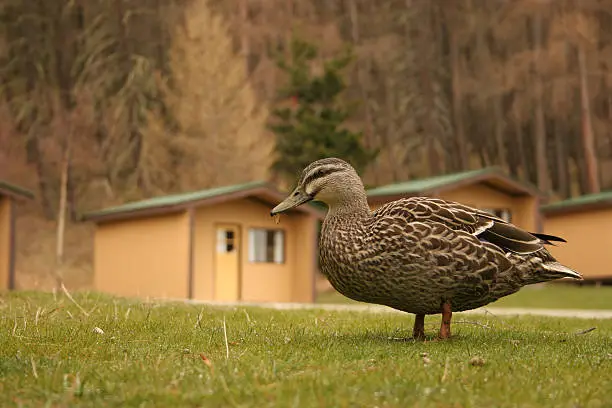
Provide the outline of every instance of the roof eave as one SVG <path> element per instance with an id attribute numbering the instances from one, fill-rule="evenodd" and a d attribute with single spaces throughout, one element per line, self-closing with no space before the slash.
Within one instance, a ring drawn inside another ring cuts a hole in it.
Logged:
<path id="1" fill-rule="evenodd" d="M 269 186 L 264 187 L 260 187 L 259 191 L 255 191 L 247 196 L 257 195 L 261 196 L 270 195 L 271 202 L 279 203 L 283 201 L 287 195 L 282 193 L 273 187 Z M 323 219 L 325 216 L 325 211 L 319 210 L 311 206 L 307 203 L 295 208 L 291 211 L 299 212 L 303 212 L 313 216 L 319 219 Z"/>
<path id="2" fill-rule="evenodd" d="M 374 194 L 372 195 L 368 194 L 367 199 L 369 204 L 377 204 L 401 199 L 406 198 L 420 196 L 425 195 L 421 192 L 405 191 L 407 192 L 396 193 L 392 193 Z"/>
<path id="3" fill-rule="evenodd" d="M 268 197 L 268 199 L 280 202 L 286 197 L 274 188 L 268 185 L 261 185 L 233 192 L 210 197 L 183 202 L 179 204 L 163 205 L 124 211 L 119 211 L 114 213 L 92 212 L 81 215 L 80 221 L 89 221 L 97 223 L 110 222 L 176 213 L 184 211 L 192 207 L 201 207 L 224 203 L 225 202 L 252 196 Z M 304 212 L 319 219 L 324 219 L 324 213 L 314 208 L 304 205 L 297 208 L 293 211 Z"/>
<path id="4" fill-rule="evenodd" d="M 440 192 L 458 188 L 475 183 L 484 183 L 496 188 L 504 190 L 509 193 L 513 193 L 519 195 L 529 195 L 541 198 L 545 197 L 544 193 L 532 187 L 519 182 L 496 170 L 476 175 L 471 177 L 441 186 L 430 190 L 433 191 Z M 507 185 L 510 188 L 504 189 L 492 184 L 491 181 L 497 181 Z"/>
<path id="5" fill-rule="evenodd" d="M 554 203 L 549 206 L 545 206 L 541 207 L 542 213 L 546 216 L 563 215 L 572 213 L 576 213 L 594 210 L 599 210 L 603 209 L 612 208 L 612 199 L 606 199 L 588 203 L 567 204 L 567 205 L 556 206 Z"/>
<path id="6" fill-rule="evenodd" d="M 368 194 L 368 201 L 371 203 L 378 203 L 408 197 L 428 195 L 437 195 L 444 192 L 476 183 L 486 183 L 492 179 L 495 179 L 509 186 L 505 191 L 520 195 L 529 195 L 544 199 L 546 195 L 538 190 L 520 183 L 496 171 L 492 171 L 479 174 L 454 182 L 440 185 L 418 191 L 408 191 L 397 193 L 380 193 Z M 491 187 L 498 188 L 500 187 L 491 184 Z"/>
<path id="7" fill-rule="evenodd" d="M 182 203 L 177 205 L 169 205 L 152 207 L 141 209 L 123 211 L 112 213 L 93 212 L 84 214 L 79 218 L 79 221 L 84 222 L 89 222 L 100 223 L 121 221 L 161 215 L 167 215 L 184 211 L 186 211 L 190 206 L 186 203 Z"/>

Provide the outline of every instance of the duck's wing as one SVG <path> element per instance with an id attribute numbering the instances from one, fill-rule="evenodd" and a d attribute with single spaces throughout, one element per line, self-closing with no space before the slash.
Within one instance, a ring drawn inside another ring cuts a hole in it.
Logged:
<path id="1" fill-rule="evenodd" d="M 523 255 L 533 253 L 542 249 L 544 244 L 552 244 L 552 241 L 565 241 L 561 238 L 543 234 L 531 233 L 485 211 L 480 210 L 455 202 L 440 199 L 424 197 L 414 197 L 391 202 L 386 204 L 375 211 L 378 216 L 400 216 L 411 222 L 434 223 L 441 223 L 454 230 L 463 231 L 475 236 L 482 240 L 498 246 L 506 252 L 512 252 Z"/>

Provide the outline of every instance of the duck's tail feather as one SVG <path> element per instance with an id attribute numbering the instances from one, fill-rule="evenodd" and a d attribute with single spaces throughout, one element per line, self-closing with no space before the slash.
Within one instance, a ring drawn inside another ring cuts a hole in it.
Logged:
<path id="1" fill-rule="evenodd" d="M 580 280 L 584 279 L 582 275 L 578 272 L 570 268 L 565 266 L 558 262 L 553 261 L 551 262 L 546 262 L 541 265 L 544 270 L 544 275 L 549 276 L 553 279 L 557 279 L 566 277 L 575 279 Z"/>
<path id="2" fill-rule="evenodd" d="M 538 238 L 544 243 L 548 245 L 552 245 L 555 246 L 554 242 L 568 242 L 564 239 L 553 235 L 551 235 L 540 233 L 530 233 L 533 235 Z"/>

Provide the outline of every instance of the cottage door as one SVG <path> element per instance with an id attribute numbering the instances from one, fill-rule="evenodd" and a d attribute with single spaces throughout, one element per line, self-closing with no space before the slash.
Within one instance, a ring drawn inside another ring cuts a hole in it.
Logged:
<path id="1" fill-rule="evenodd" d="M 235 301 L 240 299 L 240 282 L 239 265 L 240 230 L 238 225 L 217 225 L 216 230 L 215 278 L 215 292 L 214 299 L 220 301 Z"/>

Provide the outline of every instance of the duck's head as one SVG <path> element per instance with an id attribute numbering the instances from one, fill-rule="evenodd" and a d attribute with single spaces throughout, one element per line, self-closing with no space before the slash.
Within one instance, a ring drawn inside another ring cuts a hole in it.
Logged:
<path id="1" fill-rule="evenodd" d="M 340 205 L 350 203 L 356 200 L 365 201 L 365 191 L 362 181 L 354 168 L 346 161 L 336 158 L 325 158 L 313 162 L 302 171 L 296 187 L 289 196 L 271 211 L 272 216 L 282 213 L 313 200 L 324 202 L 331 209 Z"/>

